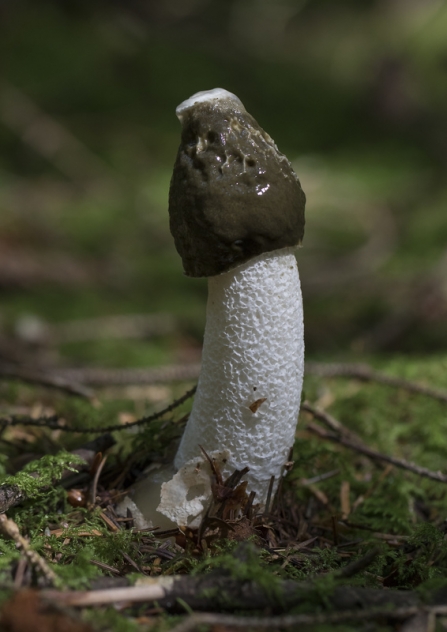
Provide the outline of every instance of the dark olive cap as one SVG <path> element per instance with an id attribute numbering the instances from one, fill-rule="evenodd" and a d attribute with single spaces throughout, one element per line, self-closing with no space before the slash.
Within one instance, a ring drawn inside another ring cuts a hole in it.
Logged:
<path id="1" fill-rule="evenodd" d="M 234 95 L 220 88 L 198 93 L 178 106 L 176 112 L 182 124 L 182 135 L 170 187 L 169 202 L 170 228 L 186 274 L 193 277 L 209 277 L 225 272 L 262 253 L 300 244 L 304 233 L 305 194 L 289 161 L 278 150 L 272 139 L 246 111 L 242 102 Z"/>

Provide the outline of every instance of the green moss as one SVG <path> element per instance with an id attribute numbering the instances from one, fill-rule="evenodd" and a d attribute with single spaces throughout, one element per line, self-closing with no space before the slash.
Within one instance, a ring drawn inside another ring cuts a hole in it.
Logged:
<path id="1" fill-rule="evenodd" d="M 87 589 L 90 585 L 91 581 L 98 577 L 102 574 L 99 568 L 91 563 L 91 559 L 97 559 L 95 547 L 88 543 L 81 547 L 79 542 L 75 540 L 75 546 L 70 547 L 70 554 L 68 551 L 61 557 L 62 564 L 58 564 L 56 569 L 58 576 L 66 587 L 75 590 Z M 53 551 L 61 553 L 60 548 L 53 540 L 47 539 L 45 545 L 50 545 Z M 84 542 L 87 539 L 83 538 Z"/>
<path id="2" fill-rule="evenodd" d="M 195 568 L 192 574 L 195 575 L 217 569 L 223 573 L 243 582 L 255 582 L 264 590 L 266 594 L 277 600 L 280 599 L 279 578 L 272 574 L 266 562 L 262 560 L 262 556 L 257 548 L 253 544 L 247 543 L 236 545 L 228 545 L 229 551 L 213 556 L 208 557 Z"/>
<path id="3" fill-rule="evenodd" d="M 143 629 L 138 623 L 116 611 L 113 607 L 103 608 L 104 609 L 86 610 L 83 614 L 83 620 L 94 625 L 98 630 L 106 630 L 112 632 L 142 632 Z M 155 630 L 152 626 L 150 630 Z"/>
<path id="4" fill-rule="evenodd" d="M 19 488 L 25 497 L 32 497 L 34 500 L 48 494 L 48 488 L 61 478 L 65 471 L 77 471 L 73 466 L 83 464 L 84 460 L 76 455 L 61 450 L 57 455 L 53 456 L 47 455 L 36 461 L 32 461 L 25 466 L 20 472 L 13 476 L 5 476 L 0 480 L 0 484 L 7 486 Z"/>

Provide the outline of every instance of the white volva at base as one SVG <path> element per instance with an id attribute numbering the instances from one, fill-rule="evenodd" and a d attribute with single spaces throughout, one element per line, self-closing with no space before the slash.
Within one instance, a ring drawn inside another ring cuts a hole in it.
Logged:
<path id="1" fill-rule="evenodd" d="M 228 272 L 209 279 L 209 292 L 201 371 L 193 408 L 174 463 L 177 470 L 192 458 L 201 455 L 199 444 L 209 453 L 218 450 L 229 450 L 230 456 L 223 474 L 229 475 L 234 469 L 251 468 L 243 480 L 248 480 L 248 492 L 256 491 L 255 502 L 265 502 L 271 476 L 278 483 L 294 439 L 300 403 L 304 366 L 303 316 L 301 292 L 297 264 L 292 249 L 287 248 L 261 255 Z"/>

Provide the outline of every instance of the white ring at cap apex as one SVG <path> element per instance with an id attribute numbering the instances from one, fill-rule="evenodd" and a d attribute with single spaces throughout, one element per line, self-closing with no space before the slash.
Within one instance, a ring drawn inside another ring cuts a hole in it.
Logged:
<path id="1" fill-rule="evenodd" d="M 192 107 L 198 103 L 221 100 L 225 99 L 234 101 L 241 109 L 246 110 L 239 98 L 234 94 L 222 88 L 216 88 L 211 90 L 201 91 L 196 93 L 178 105 L 176 109 L 176 115 L 180 118 L 184 111 Z"/>

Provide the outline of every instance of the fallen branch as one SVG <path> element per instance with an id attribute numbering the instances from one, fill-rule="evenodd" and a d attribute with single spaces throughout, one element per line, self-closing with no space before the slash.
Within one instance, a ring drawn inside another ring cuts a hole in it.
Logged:
<path id="1" fill-rule="evenodd" d="M 67 394 L 85 398 L 92 401 L 96 398 L 92 390 L 85 386 L 77 383 L 73 380 L 64 378 L 63 376 L 46 373 L 41 371 L 26 367 L 9 364 L 0 363 L 0 377 L 22 381 L 30 384 L 37 385 L 65 392 Z"/>
<path id="2" fill-rule="evenodd" d="M 312 405 L 307 400 L 301 404 L 301 411 L 309 412 L 315 418 L 321 421 L 332 430 L 354 443 L 360 445 L 364 445 L 363 440 L 357 435 L 345 426 L 337 419 L 325 411 Z"/>
<path id="3" fill-rule="evenodd" d="M 41 594 L 44 599 L 56 602 L 63 606 L 75 606 L 82 607 L 122 602 L 131 603 L 146 603 L 155 601 L 169 612 L 183 612 L 182 603 L 195 610 L 216 611 L 253 610 L 270 608 L 279 613 L 320 598 L 318 586 L 315 582 L 298 582 L 291 580 L 276 580 L 269 590 L 255 581 L 235 579 L 221 571 L 215 571 L 201 576 L 190 576 L 180 575 L 143 578 L 134 586 L 87 591 L 66 591 L 44 590 Z M 421 608 L 420 598 L 415 591 L 386 591 L 378 589 L 340 585 L 331 590 L 325 591 L 325 603 L 340 611 L 359 611 L 364 612 L 365 608 L 383 609 L 400 608 Z"/>
<path id="4" fill-rule="evenodd" d="M 139 385 L 191 380 L 196 379 L 200 372 L 200 363 L 172 365 L 147 369 L 141 368 L 127 368 L 115 369 L 92 367 L 70 368 L 55 368 L 44 373 L 48 378 L 64 380 L 69 384 L 75 383 L 75 388 L 80 385 L 101 386 L 116 386 Z M 447 391 L 426 386 L 422 384 L 386 374 L 386 373 L 374 370 L 366 364 L 306 362 L 305 373 L 322 377 L 343 377 L 379 383 L 390 387 L 399 388 L 415 393 L 433 398 L 447 403 Z"/>
<path id="5" fill-rule="evenodd" d="M 376 546 L 369 551 L 361 558 L 352 562 L 346 566 L 341 569 L 335 576 L 338 579 L 344 579 L 353 577 L 361 572 L 369 566 L 377 557 L 381 552 L 382 549 L 378 546 Z"/>
<path id="6" fill-rule="evenodd" d="M 69 591 L 63 592 L 46 590 L 41 593 L 44 599 L 57 602 L 66 606 L 79 606 L 83 607 L 100 605 L 113 604 L 120 602 L 130 602 L 135 603 L 153 601 L 157 601 L 166 597 L 170 593 L 176 577 L 158 577 L 152 584 L 141 586 L 135 586 L 87 591 Z"/>
<path id="7" fill-rule="evenodd" d="M 425 610 L 414 607 L 385 611 L 377 608 L 312 615 L 305 614 L 262 617 L 227 615 L 215 613 L 195 613 L 190 615 L 183 621 L 172 628 L 170 632 L 189 632 L 197 629 L 201 625 L 211 625 L 227 627 L 262 629 L 272 630 L 302 626 L 332 624 L 347 622 L 377 620 L 404 621 L 420 613 L 425 613 Z"/>
<path id="8" fill-rule="evenodd" d="M 38 104 L 27 95 L 14 86 L 3 81 L 1 85 L 0 116 L 2 124 L 18 135 L 21 140 L 46 159 L 62 173 L 78 185 L 90 186 L 95 182 L 105 182 L 111 186 L 116 183 L 116 176 L 105 163 L 65 127 L 40 108 Z"/>
<path id="9" fill-rule="evenodd" d="M 60 430 L 66 432 L 90 434 L 107 433 L 122 430 L 126 430 L 131 427 L 143 425 L 159 419 L 179 406 L 193 396 L 196 391 L 196 387 L 193 387 L 182 396 L 160 411 L 127 424 L 117 424 L 105 427 L 86 427 L 73 425 L 67 426 L 59 423 L 57 416 L 43 417 L 35 419 L 25 416 L 0 417 L 0 425 L 6 427 L 19 425 L 43 427 Z"/>
<path id="10" fill-rule="evenodd" d="M 306 427 L 307 430 L 317 435 L 321 438 L 340 444 L 352 450 L 365 455 L 372 459 L 392 464 L 398 467 L 412 472 L 420 476 L 425 477 L 438 482 L 447 483 L 447 475 L 437 472 L 432 471 L 426 468 L 399 458 L 381 453 L 366 446 L 341 435 L 328 432 L 317 424 L 309 423 Z M 306 407 L 307 412 L 312 412 L 310 405 Z"/>
<path id="11" fill-rule="evenodd" d="M 322 377 L 344 377 L 356 379 L 363 381 L 373 381 L 385 385 L 406 390 L 415 393 L 433 398 L 443 402 L 447 404 L 447 391 L 442 389 L 437 389 L 415 382 L 374 370 L 369 366 L 365 364 L 338 363 L 330 364 L 315 362 L 307 362 L 305 366 L 305 372 Z"/>
<path id="12" fill-rule="evenodd" d="M 68 343 L 107 339 L 139 339 L 170 334 L 174 333 L 176 329 L 176 322 L 171 314 L 157 313 L 153 314 L 127 314 L 113 315 L 67 321 L 58 323 L 50 323 L 32 316 L 31 328 L 28 324 L 28 317 L 16 321 L 16 335 L 26 343 L 52 345 L 59 345 Z"/>
<path id="13" fill-rule="evenodd" d="M 135 368 L 112 369 L 91 367 L 79 368 L 65 368 L 57 369 L 57 374 L 69 381 L 73 381 L 94 386 L 114 386 L 141 385 L 182 381 L 194 380 L 198 378 L 200 371 L 200 363 L 188 364 L 171 365 L 149 369 Z"/>
<path id="14" fill-rule="evenodd" d="M 42 284 L 54 284 L 66 288 L 88 287 L 101 282 L 107 273 L 102 269 L 103 265 L 98 262 L 82 260 L 54 248 L 49 249 L 48 245 L 41 249 L 18 245 L 12 246 L 0 238 L 0 287 L 27 289 L 28 290 Z M 13 341 L 17 344 L 17 338 Z"/>

